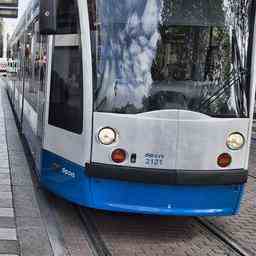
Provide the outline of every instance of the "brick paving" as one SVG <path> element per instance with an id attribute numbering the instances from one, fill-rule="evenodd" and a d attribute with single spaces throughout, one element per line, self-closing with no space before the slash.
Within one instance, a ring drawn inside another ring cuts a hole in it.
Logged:
<path id="1" fill-rule="evenodd" d="M 249 173 L 250 175 L 255 177 L 256 179 L 256 136 L 255 134 L 255 139 L 252 140 L 251 150 L 250 153 L 249 168 Z"/>
<path id="2" fill-rule="evenodd" d="M 78 215 L 78 212 L 73 205 L 66 201 L 60 198 L 53 196 L 48 193 L 48 200 L 54 209 L 54 213 L 56 217 L 56 221 L 60 231 L 62 235 L 63 241 L 67 250 L 68 255 L 73 256 L 93 256 L 93 250 L 89 242 L 88 243 L 89 239 L 85 230 L 84 229 L 84 225 Z"/>
<path id="3" fill-rule="evenodd" d="M 12 191 L 10 171 L 8 150 L 6 136 L 5 121 L 3 107 L 3 102 L 0 96 L 0 255 L 10 255 L 17 256 L 19 253 L 19 245 L 17 237 L 16 223 L 15 219 L 13 203 L 13 195 Z"/>
<path id="4" fill-rule="evenodd" d="M 19 256 L 52 256 L 53 254 L 46 229 L 45 229 L 43 220 L 42 220 L 39 207 L 35 195 L 33 183 L 31 178 L 29 166 L 27 162 L 23 148 L 18 132 L 10 104 L 4 88 L 1 88 L 0 93 L 1 93 L 2 107 L 4 115 L 6 130 L 7 143 L 11 177 L 13 196 L 18 239 L 19 251 Z"/>
<path id="5" fill-rule="evenodd" d="M 105 212 L 92 210 L 92 217 L 96 225 L 102 239 L 106 244 L 112 255 L 121 256 L 164 256 L 168 255 L 183 256 L 227 256 L 236 255 L 234 252 L 229 250 L 223 243 L 219 241 L 193 218 L 164 217 L 156 216 L 131 215 Z"/>

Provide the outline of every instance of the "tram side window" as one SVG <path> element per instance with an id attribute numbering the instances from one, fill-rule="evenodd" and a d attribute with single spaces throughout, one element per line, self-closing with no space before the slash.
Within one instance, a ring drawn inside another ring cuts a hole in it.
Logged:
<path id="1" fill-rule="evenodd" d="M 56 36 L 55 41 L 55 45 L 53 55 L 51 78 L 50 100 L 49 117 L 49 124 L 78 134 L 82 134 L 83 124 L 83 86 L 81 42 L 77 44 L 77 39 L 80 38 L 79 33 L 80 33 L 78 8 L 77 4 L 77 0 L 64 0 L 58 2 L 57 13 L 57 21 L 58 33 L 69 34 L 74 34 L 72 35 L 66 35 Z"/>
<path id="2" fill-rule="evenodd" d="M 82 65 L 81 54 L 80 50 L 78 46 L 65 46 L 63 47 L 55 47 L 53 57 L 51 82 L 50 101 L 49 124 L 78 134 L 82 134 L 83 122 L 83 101 L 82 70 Z"/>

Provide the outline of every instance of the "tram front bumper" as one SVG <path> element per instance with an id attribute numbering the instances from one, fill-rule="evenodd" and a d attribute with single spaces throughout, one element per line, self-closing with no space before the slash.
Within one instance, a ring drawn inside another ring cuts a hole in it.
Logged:
<path id="1" fill-rule="evenodd" d="M 91 177 L 106 179 L 121 180 L 121 181 L 138 182 L 151 184 L 170 185 L 237 185 L 246 183 L 248 175 L 248 171 L 243 169 L 230 170 L 199 170 L 168 170 L 160 169 L 138 168 L 121 166 L 101 164 L 95 163 L 86 164 L 86 174 Z"/>
<path id="2" fill-rule="evenodd" d="M 189 216 L 228 216 L 238 213 L 240 204 L 244 189 L 244 184 L 247 180 L 248 171 L 244 170 L 226 170 L 204 171 L 161 170 L 135 168 L 96 164 L 94 163 L 86 166 L 86 176 L 91 177 L 91 187 L 93 202 L 93 207 L 100 209 L 115 211 L 120 211 L 147 214 Z"/>

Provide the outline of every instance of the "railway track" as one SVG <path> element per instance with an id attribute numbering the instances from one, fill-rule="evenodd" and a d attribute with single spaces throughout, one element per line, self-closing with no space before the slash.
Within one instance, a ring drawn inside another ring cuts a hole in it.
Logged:
<path id="1" fill-rule="evenodd" d="M 77 206 L 77 209 L 81 218 L 82 222 L 84 225 L 91 242 L 91 246 L 92 245 L 97 256 L 110 256 L 112 255 L 105 243 L 101 238 L 101 237 L 97 229 L 92 217 L 89 209 L 83 208 L 79 206 Z"/>
<path id="2" fill-rule="evenodd" d="M 231 237 L 209 221 L 208 221 L 205 219 L 201 218 L 197 218 L 197 221 L 213 234 L 220 240 L 222 241 L 240 256 L 253 256 L 251 253 L 244 248 L 236 241 Z"/>
<path id="3" fill-rule="evenodd" d="M 84 208 L 80 207 L 77 207 L 78 210 L 83 223 L 84 224 L 90 238 L 92 246 L 94 247 L 97 256 L 111 256 L 116 254 L 112 252 L 107 246 L 108 242 L 102 238 L 102 235 L 98 229 L 93 216 L 93 212 L 89 209 Z M 210 233 L 210 235 L 221 243 L 227 248 L 228 248 L 229 254 L 222 254 L 224 255 L 250 256 L 254 256 L 244 248 L 236 241 L 210 222 L 203 218 L 193 218 L 203 229 Z M 130 254 L 123 254 L 126 255 L 132 255 L 132 249 Z M 169 243 L 173 243 L 170 240 Z M 197 254 L 191 254 L 192 256 Z M 173 241 L 174 243 L 177 241 Z M 149 254 L 152 255 L 154 254 Z"/>

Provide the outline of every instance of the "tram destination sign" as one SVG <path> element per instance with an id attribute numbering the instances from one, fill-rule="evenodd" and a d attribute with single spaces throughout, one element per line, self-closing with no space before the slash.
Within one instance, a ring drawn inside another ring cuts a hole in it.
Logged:
<path id="1" fill-rule="evenodd" d="M 18 16 L 18 0 L 0 0 L 0 18 L 17 18 Z"/>
<path id="2" fill-rule="evenodd" d="M 18 7 L 18 0 L 0 0 L 0 7 L 4 6 L 5 7 Z"/>
<path id="3" fill-rule="evenodd" d="M 0 6 L 0 17 L 3 18 L 17 18 L 18 16 L 18 9 L 16 8 L 4 8 Z"/>

